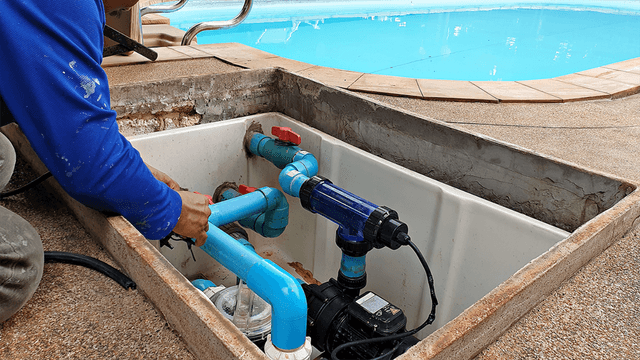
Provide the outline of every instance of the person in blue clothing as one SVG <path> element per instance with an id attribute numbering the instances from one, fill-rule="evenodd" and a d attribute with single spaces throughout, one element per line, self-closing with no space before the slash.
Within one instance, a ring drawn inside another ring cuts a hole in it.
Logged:
<path id="1" fill-rule="evenodd" d="M 196 245 L 201 246 L 205 242 L 209 215 L 208 200 L 205 196 L 181 190 L 179 185 L 165 174 L 145 164 L 138 153 L 118 131 L 115 112 L 111 110 L 109 88 L 106 75 L 101 67 L 105 13 L 123 7 L 133 6 L 138 0 L 96 0 L 46 1 L 42 0 L 0 0 L 0 96 L 37 154 L 63 188 L 74 198 L 87 206 L 100 210 L 117 212 L 126 218 L 149 240 L 161 239 L 172 231 L 196 240 Z M 3 316 L 0 308 L 0 323 Z"/>

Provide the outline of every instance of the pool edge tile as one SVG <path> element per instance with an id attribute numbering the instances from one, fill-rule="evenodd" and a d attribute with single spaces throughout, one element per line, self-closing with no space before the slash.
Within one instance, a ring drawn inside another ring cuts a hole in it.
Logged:
<path id="1" fill-rule="evenodd" d="M 472 81 L 470 82 L 492 96 L 496 98 L 501 102 L 510 103 L 516 102 L 525 103 L 557 103 L 562 102 L 562 99 L 547 93 L 513 81 Z"/>
<path id="2" fill-rule="evenodd" d="M 416 79 L 374 74 L 364 74 L 346 89 L 349 90 L 395 96 L 405 96 L 417 98 L 422 98 L 422 92 L 421 92 Z"/>
<path id="3" fill-rule="evenodd" d="M 612 96 L 607 93 L 573 84 L 552 79 L 542 79 L 538 80 L 532 80 L 518 81 L 516 82 L 532 88 L 562 99 L 562 102 L 568 102 L 588 100 L 608 99 Z"/>
<path id="4" fill-rule="evenodd" d="M 468 81 L 450 80 L 422 79 L 417 79 L 417 82 L 422 94 L 423 99 L 428 100 L 454 101 L 469 102 L 486 102 L 497 103 L 500 101 L 479 87 Z"/>
<path id="5" fill-rule="evenodd" d="M 330 86 L 340 87 L 346 89 L 358 80 L 364 73 L 321 66 L 313 66 L 295 73 L 299 75 L 310 78 Z"/>
<path id="6" fill-rule="evenodd" d="M 640 57 L 623 61 L 603 66 L 605 68 L 629 72 L 637 74 L 640 74 Z"/>
<path id="7" fill-rule="evenodd" d="M 217 44 L 192 45 L 192 47 L 225 61 L 232 62 L 232 63 L 245 61 L 272 58 L 276 58 L 278 56 L 255 48 L 238 43 L 221 43 Z"/>
<path id="8" fill-rule="evenodd" d="M 602 92 L 608 93 L 613 99 L 617 98 L 629 96 L 640 92 L 640 85 L 634 85 L 617 81 L 585 75 L 579 73 L 575 73 L 554 78 L 554 80 L 565 82 Z"/>
<path id="9" fill-rule="evenodd" d="M 172 46 L 168 48 L 186 55 L 193 59 L 202 58 L 213 57 L 213 56 L 205 52 L 200 50 L 195 47 L 190 45 L 184 46 L 180 45 L 182 46 Z"/>
<path id="10" fill-rule="evenodd" d="M 588 76 L 600 79 L 605 79 L 627 84 L 634 85 L 640 85 L 640 75 L 633 72 L 623 71 L 605 67 L 599 67 L 575 73 L 581 75 Z"/>
<path id="11" fill-rule="evenodd" d="M 100 67 L 106 68 L 104 67 L 112 67 L 128 65 L 145 63 L 146 62 L 151 62 L 150 60 L 139 54 L 134 52 L 133 54 L 129 55 L 115 55 L 107 57 L 104 57 Z"/>
<path id="12" fill-rule="evenodd" d="M 181 60 L 185 60 L 192 59 L 192 57 L 186 54 L 176 50 L 169 47 L 161 47 L 157 48 L 153 48 L 152 50 L 156 51 L 158 55 L 156 62 L 169 61 Z"/>
<path id="13" fill-rule="evenodd" d="M 249 59 L 241 61 L 233 62 L 239 65 L 252 69 L 263 68 L 277 67 L 295 73 L 309 68 L 314 66 L 314 65 L 291 59 L 279 57 L 272 57 L 274 58 Z"/>

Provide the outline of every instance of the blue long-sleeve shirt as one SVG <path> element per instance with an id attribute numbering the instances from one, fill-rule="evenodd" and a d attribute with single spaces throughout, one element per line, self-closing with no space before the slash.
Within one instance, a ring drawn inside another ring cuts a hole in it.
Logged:
<path id="1" fill-rule="evenodd" d="M 106 75 L 101 67 L 105 18 L 102 0 L 0 0 L 0 95 L 39 157 L 66 191 L 78 201 L 93 208 L 120 213 L 149 239 L 160 239 L 172 230 L 179 218 L 182 204 L 179 194 L 155 179 L 131 144 L 119 133 L 114 111 L 110 110 L 110 94 Z"/>

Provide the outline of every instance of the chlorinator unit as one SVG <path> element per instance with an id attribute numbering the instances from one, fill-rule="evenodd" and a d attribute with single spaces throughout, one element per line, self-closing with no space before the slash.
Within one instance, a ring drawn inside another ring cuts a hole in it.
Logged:
<path id="1" fill-rule="evenodd" d="M 303 208 L 326 218 L 338 225 L 335 237 L 336 244 L 343 252 L 337 277 L 319 285 L 306 283 L 295 279 L 271 261 L 258 256 L 240 231 L 219 228 L 235 221 L 265 237 L 278 237 L 288 224 L 288 203 L 283 194 L 272 188 L 254 188 L 227 183 L 220 185 L 213 196 L 216 203 L 210 206 L 211 210 L 209 237 L 202 247 L 204 251 L 239 277 L 239 288 L 234 290 L 237 298 L 226 301 L 227 306 L 217 306 L 224 313 L 228 308 L 227 316 L 250 338 L 260 346 L 265 334 L 264 306 L 249 292 L 242 292 L 244 284 L 272 307 L 271 334 L 267 336 L 264 350 L 268 357 L 276 360 L 285 353 L 288 359 L 311 358 L 311 345 L 333 359 L 393 359 L 419 341 L 413 335 L 434 320 L 437 302 L 433 288 L 433 281 L 426 262 L 408 235 L 408 226 L 399 219 L 397 212 L 389 208 L 372 203 L 335 185 L 328 179 L 318 176 L 318 162 L 312 154 L 299 148 L 301 138 L 288 128 L 273 127 L 272 132 L 277 138 L 272 138 L 263 134 L 260 126 L 250 126 L 243 142 L 248 153 L 262 157 L 281 169 L 278 180 L 283 191 L 291 196 L 299 198 Z M 426 272 L 431 291 L 432 309 L 429 318 L 419 327 L 410 331 L 406 330 L 407 319 L 402 310 L 370 291 L 360 294 L 366 283 L 366 256 L 369 251 L 386 247 L 394 250 L 409 244 L 419 257 Z M 198 279 L 195 285 L 215 303 L 226 289 Z M 244 314 L 235 318 L 238 312 Z"/>

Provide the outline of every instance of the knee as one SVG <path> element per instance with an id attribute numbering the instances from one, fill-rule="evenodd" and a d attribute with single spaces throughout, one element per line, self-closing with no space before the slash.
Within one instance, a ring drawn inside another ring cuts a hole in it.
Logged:
<path id="1" fill-rule="evenodd" d="M 36 230 L 23 218 L 1 206 L 0 208 L 0 323 L 4 322 L 20 309 L 34 294 L 42 277 L 44 261 L 44 253 L 41 240 Z"/>
<path id="2" fill-rule="evenodd" d="M 4 134 L 0 133 L 0 191 L 6 186 L 10 179 L 13 173 L 16 159 L 15 151 L 11 143 Z"/>

